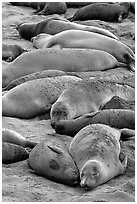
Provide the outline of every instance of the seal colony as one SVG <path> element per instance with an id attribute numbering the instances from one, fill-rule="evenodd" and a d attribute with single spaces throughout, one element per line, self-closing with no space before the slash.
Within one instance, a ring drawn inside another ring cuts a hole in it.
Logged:
<path id="1" fill-rule="evenodd" d="M 41 49 L 24 53 L 14 60 L 15 56 L 8 57 L 8 61 L 15 60 L 11 63 L 3 63 L 4 67 L 2 73 L 2 85 L 4 91 L 2 98 L 2 112 L 3 116 L 12 117 L 18 117 L 24 119 L 29 119 L 46 113 L 50 111 L 51 124 L 57 133 L 74 137 L 71 141 L 69 145 L 67 145 L 59 139 L 51 136 L 49 140 L 45 139 L 39 143 L 30 141 L 17 132 L 9 129 L 2 129 L 2 163 L 8 164 L 28 159 L 28 165 L 32 172 L 52 180 L 56 182 L 72 186 L 79 184 L 84 189 L 92 189 L 125 172 L 127 165 L 127 156 L 124 155 L 121 149 L 121 141 L 128 140 L 135 136 L 135 111 L 119 109 L 101 110 L 114 97 L 119 97 L 123 100 L 135 101 L 135 89 L 129 84 L 123 83 L 127 80 L 125 74 L 123 74 L 123 79 L 116 75 L 117 80 L 111 80 L 113 75 L 108 79 L 102 76 L 96 78 L 92 74 L 90 79 L 84 80 L 77 76 L 82 72 L 95 71 L 104 71 L 120 67 L 124 67 L 127 74 L 130 68 L 134 72 L 135 56 L 131 49 L 123 43 L 112 33 L 105 29 L 93 26 L 82 25 L 70 22 L 66 19 L 56 19 L 52 17 L 39 22 L 20 23 L 17 27 L 20 36 L 27 40 L 31 40 L 36 47 Z M 64 11 L 58 6 L 60 2 L 10 2 L 13 4 L 23 5 L 37 9 L 36 13 L 47 15 L 57 10 L 60 14 L 66 12 L 67 6 L 79 6 L 89 4 L 90 8 L 95 6 L 89 2 L 70 2 L 66 3 L 62 2 L 64 6 Z M 108 20 L 123 20 L 128 14 L 129 10 L 128 6 L 132 3 L 125 2 L 126 7 L 117 4 L 116 10 L 109 10 L 103 12 L 102 21 L 104 16 Z M 80 9 L 74 16 L 73 20 L 82 18 L 87 20 Z M 97 9 L 106 4 L 96 4 Z M 131 9 L 135 12 L 134 2 Z M 89 15 L 88 8 L 85 15 Z M 111 4 L 105 7 L 110 8 Z M 114 14 L 110 17 L 109 13 Z M 100 16 L 101 12 L 97 14 Z"/>

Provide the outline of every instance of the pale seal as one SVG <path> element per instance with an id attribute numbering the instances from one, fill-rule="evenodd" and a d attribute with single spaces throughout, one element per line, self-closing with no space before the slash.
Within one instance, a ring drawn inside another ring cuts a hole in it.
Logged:
<path id="1" fill-rule="evenodd" d="M 61 48 L 79 48 L 90 49 L 101 50 L 109 53 L 115 57 L 118 61 L 127 64 L 134 72 L 135 57 L 134 53 L 128 46 L 123 43 L 119 41 L 100 34 L 88 32 L 89 31 L 73 30 L 66 30 L 68 31 L 64 31 L 53 36 L 50 36 L 44 39 L 43 42 L 43 48 L 54 48 L 54 46 L 57 46 Z M 39 37 L 36 37 L 36 41 L 38 38 Z M 34 39 L 34 44 L 35 42 L 35 37 Z"/>
<path id="2" fill-rule="evenodd" d="M 33 142 L 27 139 L 17 132 L 9 129 L 6 129 L 2 128 L 2 142 L 6 142 L 11 143 L 18 145 L 19 145 L 26 148 L 26 147 L 33 148 L 35 147 L 37 143 L 35 142 Z"/>
<path id="3" fill-rule="evenodd" d="M 120 66 L 120 64 L 116 59 L 115 57 L 108 53 L 100 50 L 80 49 L 52 49 L 48 48 L 50 49 L 40 49 L 31 51 L 23 54 L 16 59 L 8 66 L 3 69 L 2 76 L 2 86 L 3 88 L 7 86 L 10 82 L 20 77 L 36 72 L 46 70 L 60 70 L 66 72 L 96 71 L 101 70 L 111 69 Z"/>
<path id="4" fill-rule="evenodd" d="M 76 83 L 71 86 L 70 86 L 62 92 L 58 99 L 52 106 L 50 113 L 50 115 L 52 122 L 62 120 L 69 120 L 84 115 L 84 114 L 93 112 L 97 111 L 105 104 L 114 96 L 118 96 L 126 100 L 133 101 L 135 98 L 135 89 L 125 84 L 125 85 L 118 83 L 114 81 L 105 80 L 107 81 L 100 80 L 94 81 L 91 79 L 86 79 L 88 80 L 83 80 Z"/>
<path id="5" fill-rule="evenodd" d="M 39 115 L 47 113 L 50 109 L 52 104 L 57 100 L 59 96 L 65 88 L 66 88 L 71 84 L 82 79 L 79 78 L 74 76 L 60 76 L 56 77 L 52 77 L 48 78 L 37 79 L 23 83 L 23 84 L 17 86 L 6 93 L 2 96 L 2 114 L 6 116 L 24 118 L 30 118 L 35 117 Z"/>
<path id="6" fill-rule="evenodd" d="M 81 8 L 77 11 L 76 12 L 73 17 L 67 18 L 71 21 L 75 21 L 79 20 L 83 21 L 88 20 L 99 20 L 113 22 L 119 22 L 126 18 L 128 15 L 130 8 L 130 4 L 129 2 L 125 2 L 120 4 L 118 3 L 113 4 L 103 3 L 97 3 L 91 4 Z"/>
<path id="7" fill-rule="evenodd" d="M 98 186 L 119 175 L 124 173 L 126 169 L 127 163 L 127 158 L 121 151 L 120 144 L 119 139 L 120 141 L 120 132 L 117 130 L 108 126 L 101 124 L 94 124 L 87 126 L 77 133 L 76 135 L 72 140 L 70 144 L 69 150 L 70 154 L 74 160 L 79 170 L 80 174 L 80 186 L 87 189 L 92 189 Z"/>
<path id="8" fill-rule="evenodd" d="M 107 110 L 102 110 L 84 115 L 76 119 L 70 120 L 64 120 L 57 122 L 55 122 L 51 123 L 51 126 L 55 129 L 56 133 L 63 135 L 75 136 L 81 129 L 90 124 L 103 124 L 108 125 L 115 128 L 120 129 L 126 128 L 131 129 L 135 129 L 135 112 L 130 110 L 116 109 L 111 109 Z"/>
<path id="9" fill-rule="evenodd" d="M 32 37 L 36 36 L 41 33 L 46 33 L 52 35 L 59 33 L 63 31 L 72 29 L 89 31 L 90 32 L 100 33 L 100 34 L 108 36 L 115 39 L 118 39 L 114 34 L 109 31 L 105 29 L 94 26 L 81 25 L 76 23 L 71 22 L 64 20 L 52 18 L 48 18 L 48 19 L 41 21 L 40 21 L 36 23 L 25 23 L 25 22 L 18 25 L 17 26 L 16 28 L 19 33 L 21 37 L 27 40 L 31 40 Z"/>
<path id="10" fill-rule="evenodd" d="M 60 183 L 66 184 L 71 186 L 76 185 L 79 179 L 79 173 L 77 168 L 73 160 L 68 151 L 68 147 L 59 139 L 51 137 L 50 140 L 45 139 L 47 140 L 42 141 L 37 145 L 34 148 L 31 152 L 29 156 L 29 165 L 32 170 L 33 168 L 34 173 Z"/>

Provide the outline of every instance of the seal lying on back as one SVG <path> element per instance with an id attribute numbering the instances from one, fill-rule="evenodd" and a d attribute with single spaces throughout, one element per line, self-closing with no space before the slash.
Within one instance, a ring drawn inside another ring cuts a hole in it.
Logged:
<path id="1" fill-rule="evenodd" d="M 64 20 L 61 20 L 53 18 L 48 18 L 48 19 L 35 23 L 23 23 L 19 24 L 16 28 L 18 31 L 21 37 L 27 40 L 31 40 L 32 37 L 36 36 L 41 33 L 45 33 L 53 35 L 59 33 L 63 31 L 72 29 L 79 30 L 83 30 L 91 32 L 93 32 L 108 36 L 112 38 L 118 39 L 114 34 L 109 31 L 102 28 L 96 27 L 97 26 L 92 26 L 82 25 Z"/>
<path id="2" fill-rule="evenodd" d="M 125 2 L 120 4 L 117 3 L 113 4 L 103 3 L 99 3 L 91 4 L 81 8 L 75 13 L 73 17 L 68 18 L 68 20 L 72 21 L 76 21 L 78 20 L 82 21 L 89 20 L 100 20 L 104 21 L 115 22 L 115 21 L 119 22 L 127 17 L 130 9 L 130 4 L 129 2 Z"/>
<path id="3" fill-rule="evenodd" d="M 98 186 L 119 175 L 124 173 L 126 169 L 127 163 L 127 158 L 121 151 L 120 143 L 119 141 L 121 136 L 119 131 L 115 129 L 105 125 L 101 124 L 94 124 L 87 126 L 77 133 L 75 137 L 72 140 L 69 149 L 70 154 L 74 160 L 79 170 L 80 174 L 80 186 L 86 189 L 92 189 Z"/>
<path id="4" fill-rule="evenodd" d="M 94 81 L 91 79 L 86 79 L 88 80 L 83 80 L 73 84 L 63 91 L 56 102 L 53 104 L 50 112 L 50 116 L 52 121 L 67 120 L 73 119 L 80 116 L 84 115 L 84 114 L 93 112 L 97 111 L 107 102 L 114 96 L 118 96 L 126 100 L 134 101 L 135 97 L 135 89 L 125 84 L 125 85 L 118 83 L 114 81 L 105 80 L 107 81 L 100 80 Z"/>
<path id="5" fill-rule="evenodd" d="M 73 160 L 68 151 L 68 149 L 66 145 L 60 140 L 56 138 L 51 137 L 50 140 L 45 139 L 47 140 L 41 142 L 37 145 L 35 147 L 31 152 L 29 156 L 29 164 L 30 168 L 32 168 L 35 173 L 39 175 L 60 183 L 66 184 L 72 186 L 76 184 L 78 182 L 79 178 L 79 173 L 77 168 Z"/>
<path id="6" fill-rule="evenodd" d="M 128 64 L 133 71 L 134 71 L 135 57 L 134 53 L 128 46 L 121 42 L 117 40 L 110 38 L 106 36 L 95 33 L 85 31 L 75 30 L 67 30 L 50 37 L 44 38 L 43 41 L 44 48 L 51 48 L 55 46 L 59 46 L 61 48 L 81 48 L 90 49 L 101 50 L 109 53 L 112 55 L 120 62 Z M 35 37 L 37 38 L 33 38 L 32 41 L 38 41 L 39 37 Z"/>
<path id="7" fill-rule="evenodd" d="M 8 66 L 3 69 L 2 76 L 2 86 L 3 88 L 7 86 L 10 82 L 20 77 L 36 72 L 46 70 L 59 70 L 67 72 L 95 71 L 100 70 L 104 70 L 114 68 L 122 65 L 118 62 L 115 57 L 114 57 L 108 53 L 100 50 L 80 49 L 42 49 L 44 50 L 38 49 L 38 50 L 34 50 L 24 54 L 20 56 L 15 60 Z"/>
<path id="8" fill-rule="evenodd" d="M 12 61 L 24 52 L 28 51 L 24 49 L 19 45 L 14 44 L 16 45 L 10 45 L 2 43 L 2 60 L 6 60 L 4 61 L 10 62 Z"/>
<path id="9" fill-rule="evenodd" d="M 118 129 L 128 128 L 129 129 L 135 129 L 135 112 L 130 110 L 114 109 L 110 109 L 108 110 L 102 110 L 84 115 L 76 119 L 72 120 L 64 120 L 57 122 L 52 123 L 51 126 L 55 129 L 56 133 L 66 135 L 72 136 L 72 137 L 76 135 L 81 129 L 90 124 L 105 124 Z"/>
<path id="10" fill-rule="evenodd" d="M 33 148 L 35 147 L 37 143 L 35 142 L 30 141 L 17 132 L 13 131 L 14 130 L 6 129 L 2 128 L 2 142 L 6 142 L 11 143 L 22 146 L 22 147 L 26 147 Z"/>
<path id="11" fill-rule="evenodd" d="M 6 93 L 2 96 L 2 114 L 6 116 L 24 118 L 30 118 L 38 116 L 38 115 L 47 113 L 51 107 L 52 104 L 57 100 L 59 96 L 65 88 L 67 88 L 70 84 L 83 79 L 73 76 L 57 76 L 59 77 L 55 77 L 38 79 L 26 82 L 12 89 Z"/>

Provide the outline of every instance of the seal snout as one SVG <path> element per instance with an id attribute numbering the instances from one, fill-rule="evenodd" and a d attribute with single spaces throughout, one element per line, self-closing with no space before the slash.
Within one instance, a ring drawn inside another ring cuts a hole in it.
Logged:
<path id="1" fill-rule="evenodd" d="M 57 132 L 55 133 L 60 133 L 64 128 L 64 126 L 62 125 L 60 125 L 60 123 L 56 121 L 51 120 L 51 127 Z"/>

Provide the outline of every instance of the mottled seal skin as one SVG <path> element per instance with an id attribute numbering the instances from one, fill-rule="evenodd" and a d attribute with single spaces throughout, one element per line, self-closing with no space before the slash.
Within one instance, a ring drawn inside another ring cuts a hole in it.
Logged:
<path id="1" fill-rule="evenodd" d="M 26 82 L 12 89 L 2 96 L 2 114 L 6 116 L 16 117 L 23 118 L 30 118 L 35 117 L 39 115 L 47 113 L 50 109 L 52 104 L 57 100 L 59 96 L 65 88 L 66 88 L 71 84 L 82 79 L 79 78 L 74 76 L 57 76 L 59 77 L 54 77 L 38 79 Z"/>
<path id="2" fill-rule="evenodd" d="M 52 35 L 54 35 L 63 31 L 72 29 L 90 31 L 88 32 L 93 32 L 108 36 L 115 39 L 118 39 L 114 34 L 109 31 L 105 29 L 94 26 L 90 26 L 82 25 L 64 20 L 58 19 L 56 19 L 52 17 L 42 21 L 35 23 L 22 23 L 18 25 L 17 26 L 16 28 L 19 33 L 19 35 L 23 38 L 27 40 L 31 40 L 32 37 L 36 36 L 41 33 L 46 33 Z"/>
<path id="3" fill-rule="evenodd" d="M 75 13 L 73 17 L 68 18 L 68 20 L 73 21 L 82 20 L 80 21 L 91 20 L 99 20 L 113 22 L 119 22 L 126 18 L 128 15 L 130 8 L 130 4 L 129 2 L 125 2 L 120 4 L 116 3 L 117 4 L 99 3 L 91 4 L 81 8 Z"/>
<path id="4" fill-rule="evenodd" d="M 15 59 L 24 52 L 28 51 L 24 49 L 19 45 L 14 44 L 16 45 L 10 45 L 2 43 L 2 60 L 4 60 L 8 62 L 10 62 L 14 60 Z"/>
<path id="5" fill-rule="evenodd" d="M 35 80 L 35 79 L 39 79 L 49 77 L 63 76 L 68 74 L 67 73 L 63 71 L 57 70 L 45 70 L 40 72 L 35 72 L 31 74 L 23 76 L 24 77 L 20 77 L 12 81 L 11 80 L 11 84 L 10 82 L 7 87 L 3 88 L 3 90 L 9 90 L 19 85 L 28 81 Z"/>
<path id="6" fill-rule="evenodd" d="M 61 48 L 81 48 L 90 49 L 101 50 L 109 53 L 115 57 L 118 61 L 127 64 L 134 72 L 135 57 L 134 53 L 128 46 L 123 43 L 119 41 L 97 33 L 92 33 L 87 31 L 73 30 L 67 30 L 50 37 L 51 36 L 47 37 L 47 41 L 45 38 L 44 43 L 44 48 L 51 48 L 55 46 L 59 46 Z"/>
<path id="7" fill-rule="evenodd" d="M 66 135 L 72 136 L 72 137 L 76 135 L 81 129 L 90 124 L 97 124 L 95 123 L 108 125 L 110 126 L 119 129 L 121 129 L 126 128 L 135 130 L 135 112 L 130 110 L 114 109 L 110 109 L 108 110 L 102 110 L 84 115 L 76 119 L 72 120 L 61 120 L 63 121 L 55 122 L 51 123 L 51 126 L 55 129 L 56 133 Z"/>
<path id="8" fill-rule="evenodd" d="M 86 79 L 88 80 L 83 80 L 74 84 L 63 91 L 56 102 L 53 104 L 50 113 L 51 121 L 54 122 L 62 120 L 70 120 L 83 115 L 87 113 L 89 113 L 97 111 L 114 96 L 118 96 L 126 100 L 130 100 L 131 101 L 135 99 L 135 92 L 134 88 L 129 87 L 131 86 L 121 84 L 114 81 L 105 80 L 107 81 L 100 80 L 94 81 L 91 79 Z"/>
<path id="9" fill-rule="evenodd" d="M 77 133 L 75 137 L 72 140 L 70 144 L 69 150 L 70 154 L 74 160 L 79 170 L 80 174 L 80 186 L 86 189 L 92 189 L 98 186 L 119 175 L 124 173 L 127 165 L 127 158 L 122 152 L 121 154 L 120 141 L 119 143 L 120 137 L 120 132 L 117 130 L 108 126 L 101 124 L 94 124 L 87 126 Z"/>
<path id="10" fill-rule="evenodd" d="M 4 164 L 8 164 L 17 162 L 22 161 L 28 159 L 29 155 L 28 151 L 24 148 L 22 146 L 11 143 L 6 142 L 2 142 L 2 163 Z"/>
<path id="11" fill-rule="evenodd" d="M 67 10 L 67 6 L 65 2 L 47 2 L 45 6 L 42 11 L 41 11 L 36 14 L 41 15 L 45 15 L 60 14 L 64 14 Z"/>
<path id="12" fill-rule="evenodd" d="M 19 145 L 26 148 L 26 147 L 33 148 L 38 144 L 35 142 L 30 141 L 17 132 L 9 129 L 6 129 L 2 128 L 2 142 L 6 142 L 11 143 L 18 145 Z"/>
<path id="13" fill-rule="evenodd" d="M 71 186 L 76 185 L 79 180 L 79 173 L 77 168 L 75 164 L 68 151 L 67 147 L 62 141 L 58 139 L 50 138 L 50 140 L 46 140 L 39 143 L 31 152 L 29 156 L 29 165 L 31 169 L 33 169 L 34 172 L 39 175 L 60 183 L 69 185 Z"/>
<path id="14" fill-rule="evenodd" d="M 10 82 L 20 77 L 36 72 L 46 70 L 59 70 L 67 72 L 95 71 L 100 70 L 105 70 L 111 68 L 117 67 L 119 64 L 115 58 L 113 56 L 106 52 L 100 50 L 86 49 L 52 49 L 48 48 L 50 49 L 40 49 L 31 51 L 23 54 L 16 59 L 8 66 L 3 69 L 2 76 L 2 86 L 3 88 L 7 86 Z"/>

